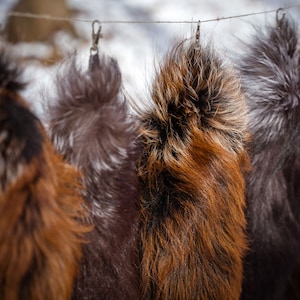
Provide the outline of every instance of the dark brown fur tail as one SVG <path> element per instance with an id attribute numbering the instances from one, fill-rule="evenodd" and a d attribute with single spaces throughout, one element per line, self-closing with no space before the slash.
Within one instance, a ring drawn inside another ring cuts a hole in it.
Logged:
<path id="1" fill-rule="evenodd" d="M 165 59 L 156 75 L 152 89 L 153 107 L 144 113 L 141 119 L 140 141 L 144 150 L 138 162 L 138 170 L 141 193 L 141 254 L 142 258 L 141 271 L 143 299 L 229 299 L 239 299 L 242 280 L 242 261 L 247 245 L 245 233 L 246 223 L 244 213 L 245 203 L 244 194 L 245 190 L 244 173 L 248 167 L 248 158 L 245 146 L 248 136 L 244 96 L 231 68 L 225 66 L 212 50 L 192 42 L 186 41 L 176 46 Z"/>
<path id="2" fill-rule="evenodd" d="M 128 104 L 122 93 L 121 80 L 121 75 L 116 61 L 106 57 L 99 57 L 99 66 L 94 66 L 93 70 L 84 70 L 76 65 L 76 57 L 68 62 L 64 73 L 57 80 L 57 101 L 50 106 L 49 122 L 52 139 L 58 150 L 67 160 L 79 168 L 83 173 L 84 177 L 83 181 L 86 191 L 84 195 L 88 202 L 90 215 L 88 222 L 96 226 L 89 236 L 90 243 L 84 246 L 84 258 L 74 292 L 74 299 L 82 299 L 86 297 L 90 299 L 139 299 L 138 254 L 137 236 L 138 214 L 137 200 L 138 196 L 135 164 L 136 160 L 136 149 L 135 142 L 137 134 L 134 120 L 130 115 Z"/>
<path id="3" fill-rule="evenodd" d="M 300 137 L 300 59 L 298 30 L 296 24 L 286 16 L 274 23 L 256 29 L 255 35 L 246 46 L 245 54 L 240 58 L 237 64 L 241 72 L 243 89 L 247 97 L 247 104 L 249 111 L 249 124 L 253 138 L 251 145 L 251 158 L 253 169 L 249 174 L 247 185 L 247 208 L 248 230 L 251 242 L 251 250 L 245 261 L 245 278 L 242 299 L 288 299 L 283 294 L 294 267 L 299 260 L 300 242 L 300 213 L 299 190 L 299 163 Z"/>
<path id="4" fill-rule="evenodd" d="M 0 53 L 0 296 L 0 300 L 35 299 L 42 300 L 70 299 L 81 253 L 82 234 L 88 230 L 79 224 L 79 220 L 84 215 L 83 208 L 83 201 L 79 195 L 80 184 L 78 180 L 79 174 L 75 169 L 64 164 L 60 157 L 56 156 L 41 124 L 18 93 L 23 85 L 20 80 L 20 71 L 13 59 L 8 56 L 8 50 L 1 46 Z"/>

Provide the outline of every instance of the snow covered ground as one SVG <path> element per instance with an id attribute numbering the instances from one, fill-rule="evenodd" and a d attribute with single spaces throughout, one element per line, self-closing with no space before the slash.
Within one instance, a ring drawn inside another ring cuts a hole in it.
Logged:
<path id="1" fill-rule="evenodd" d="M 286 10 L 290 14 L 300 16 L 300 0 L 285 1 L 281 0 L 232 0 L 228 1 L 220 0 L 117 0 L 68 0 L 70 7 L 78 9 L 82 12 L 75 18 L 105 21 L 121 20 L 127 21 L 201 21 L 201 39 L 212 41 L 216 49 L 226 58 L 229 51 L 238 50 L 240 46 L 238 39 L 247 40 L 252 30 L 252 24 L 263 24 L 267 20 L 275 19 L 275 13 L 263 14 L 258 15 L 211 22 L 206 22 L 206 20 L 272 10 L 281 7 L 286 7 L 298 4 L 298 8 Z M 124 87 L 129 95 L 137 102 L 146 97 L 148 88 L 150 84 L 155 62 L 159 61 L 163 55 L 172 45 L 176 40 L 193 36 L 196 28 L 196 24 L 173 23 L 169 24 L 162 23 L 146 24 L 138 23 L 120 24 L 112 24 L 102 23 L 102 32 L 104 37 L 99 41 L 100 52 L 113 56 L 118 60 L 123 75 Z M 26 77 L 31 81 L 25 93 L 26 98 L 32 103 L 35 110 L 42 117 L 44 112 L 42 91 L 51 92 L 54 77 L 60 64 L 49 67 L 37 61 L 30 61 L 26 67 Z M 91 23 L 78 21 L 74 23 L 78 32 L 85 38 L 79 41 L 73 39 L 65 33 L 57 33 L 56 41 L 66 54 L 77 50 L 82 64 L 88 64 L 89 49 L 91 45 Z M 19 44 L 14 47 L 19 54 L 25 56 L 30 52 L 39 53 L 47 53 L 47 46 L 40 44 Z M 0 23 L 4 23 L 6 18 L 3 12 L 8 11 L 16 0 L 0 0 Z"/>

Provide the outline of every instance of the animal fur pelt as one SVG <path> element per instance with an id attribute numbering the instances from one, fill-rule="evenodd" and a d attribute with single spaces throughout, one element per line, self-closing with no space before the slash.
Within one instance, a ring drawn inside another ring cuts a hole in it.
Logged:
<path id="1" fill-rule="evenodd" d="M 245 190 L 244 175 L 248 167 L 248 155 L 245 147 L 249 137 L 247 127 L 245 100 L 233 71 L 230 66 L 225 66 L 212 49 L 190 41 L 185 41 L 178 44 L 167 56 L 156 75 L 152 89 L 152 107 L 145 111 L 141 118 L 140 140 L 143 150 L 138 162 L 138 171 L 141 194 L 141 283 L 143 290 L 143 299 L 239 299 L 242 281 L 242 261 L 247 245 L 245 233 L 246 225 L 244 212 L 245 204 Z"/>
<path id="2" fill-rule="evenodd" d="M 241 72 L 243 88 L 247 97 L 250 127 L 253 137 L 251 149 L 251 157 L 253 169 L 247 180 L 247 208 L 248 230 L 251 241 L 251 251 L 245 262 L 245 278 L 243 289 L 242 299 L 273 299 L 284 299 L 283 294 L 294 267 L 299 258 L 300 248 L 300 203 L 296 195 L 299 191 L 296 166 L 296 161 L 300 148 L 300 70 L 299 41 L 297 27 L 293 21 L 285 16 L 274 25 L 268 25 L 264 28 L 257 28 L 254 39 L 246 46 L 247 52 L 239 59 L 238 66 Z"/>
<path id="3" fill-rule="evenodd" d="M 294 163 L 292 168 L 287 170 L 285 175 L 288 186 L 287 191 L 288 189 L 288 195 L 289 199 L 295 199 L 291 201 L 292 209 L 298 224 L 300 224 L 300 211 L 299 207 L 300 199 L 300 155 L 298 155 Z M 288 282 L 285 288 L 284 297 L 283 295 L 282 299 L 287 300 L 300 300 L 300 289 L 299 285 L 300 279 L 300 255 L 298 255 L 298 258 L 295 258 L 296 262 L 294 268 L 293 266 L 293 271 L 292 275 L 288 278 Z"/>
<path id="4" fill-rule="evenodd" d="M 129 108 L 121 89 L 121 75 L 116 61 L 102 55 L 96 65 L 86 71 L 76 65 L 76 57 L 70 60 L 61 76 L 57 79 L 57 101 L 49 106 L 49 127 L 53 141 L 59 152 L 63 154 L 64 158 L 81 170 L 84 176 L 83 183 L 86 189 L 85 197 L 89 204 L 89 217 L 86 223 L 95 225 L 95 229 L 88 235 L 90 242 L 84 246 L 84 257 L 81 267 L 80 275 L 75 286 L 73 299 L 139 299 L 138 248 L 138 222 L 139 218 L 137 202 L 138 196 L 136 166 L 136 147 L 135 142 L 137 135 L 134 119 L 130 117 Z"/>
<path id="5" fill-rule="evenodd" d="M 39 300 L 70 299 L 81 253 L 82 235 L 89 229 L 79 223 L 84 216 L 83 201 L 78 192 L 81 188 L 78 171 L 63 162 L 61 158 L 55 153 L 42 125 L 19 94 L 24 85 L 20 81 L 21 72 L 14 59 L 7 54 L 9 50 L 1 45 L 0 54 L 0 300 L 15 300 L 22 299 Z"/>

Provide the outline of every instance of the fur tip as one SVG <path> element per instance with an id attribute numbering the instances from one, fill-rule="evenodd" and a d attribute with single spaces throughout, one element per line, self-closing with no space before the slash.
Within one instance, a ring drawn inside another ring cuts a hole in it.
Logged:
<path id="1" fill-rule="evenodd" d="M 152 126 L 158 126 L 158 130 L 163 129 L 159 133 L 163 144 L 170 132 L 175 133 L 179 139 L 184 138 L 189 138 L 190 132 L 187 128 L 199 128 L 204 131 L 216 134 L 220 137 L 219 141 L 226 148 L 231 148 L 234 152 L 243 149 L 245 141 L 249 139 L 247 133 L 248 129 L 245 98 L 242 92 L 240 83 L 232 67 L 225 65 L 210 46 L 203 46 L 197 43 L 187 40 L 180 43 L 175 47 L 165 59 L 163 64 L 160 68 L 156 75 L 152 89 L 152 97 L 155 108 L 153 112 Z M 166 128 L 167 132 L 163 132 Z"/>
<path id="2" fill-rule="evenodd" d="M 252 133 L 260 143 L 254 147 L 254 153 L 258 152 L 269 145 L 276 143 L 286 144 L 291 140 L 296 139 L 293 133 L 297 132 L 294 128 L 299 126 L 300 122 L 298 121 L 300 96 L 300 79 L 299 61 L 300 57 L 299 44 L 299 39 L 296 24 L 287 16 L 279 23 L 261 28 L 256 28 L 255 36 L 250 43 L 246 45 L 247 53 L 238 60 L 237 66 L 241 74 L 243 89 L 248 100 L 249 119 L 250 127 Z"/>
<path id="3" fill-rule="evenodd" d="M 35 157 L 41 153 L 44 140 L 41 130 L 41 124 L 37 117 L 32 113 L 28 107 L 28 103 L 21 98 L 17 92 L 25 86 L 20 79 L 22 72 L 17 60 L 9 53 L 9 48 L 3 45 L 0 48 L 0 136 L 0 182 L 3 190 L 19 176 L 24 167 L 30 164 Z"/>
<path id="4" fill-rule="evenodd" d="M 89 71 L 83 70 L 76 65 L 76 58 L 71 59 L 68 63 L 63 74 L 58 77 L 57 82 L 57 101 L 49 106 L 49 126 L 54 144 L 60 153 L 61 153 L 70 161 L 78 167 L 85 166 L 90 166 L 91 160 L 96 169 L 106 169 L 113 165 L 121 164 L 127 156 L 127 149 L 133 145 L 128 141 L 132 140 L 131 136 L 135 131 L 133 123 L 129 118 L 129 109 L 126 100 L 121 92 L 121 74 L 117 63 L 114 59 L 105 57 L 100 57 L 98 66 Z"/>
<path id="5" fill-rule="evenodd" d="M 12 91 L 19 91 L 25 87 L 25 83 L 23 83 L 21 79 L 22 71 L 20 67 L 16 61 L 9 53 L 8 51 L 9 51 L 7 47 L 1 44 L 0 49 L 0 88 L 2 89 L 6 89 Z"/>

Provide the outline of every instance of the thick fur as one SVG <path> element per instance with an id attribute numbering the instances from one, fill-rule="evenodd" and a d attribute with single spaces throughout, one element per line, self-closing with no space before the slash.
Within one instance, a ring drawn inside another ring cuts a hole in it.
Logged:
<path id="1" fill-rule="evenodd" d="M 176 46 L 165 59 L 156 75 L 152 89 L 152 106 L 141 117 L 140 141 L 143 151 L 138 163 L 138 170 L 141 193 L 141 273 L 143 293 L 142 299 L 223 299 L 239 299 L 242 281 L 242 261 L 247 245 L 245 233 L 246 225 L 244 212 L 245 204 L 245 189 L 244 174 L 248 168 L 248 157 L 245 146 L 248 139 L 245 100 L 233 71 L 225 66 L 211 49 L 189 41 L 184 41 Z"/>
<path id="2" fill-rule="evenodd" d="M 299 259 L 300 247 L 300 212 L 299 191 L 297 175 L 299 170 L 295 163 L 300 149 L 300 66 L 300 62 L 297 27 L 290 19 L 286 18 L 277 24 L 257 29 L 255 36 L 247 46 L 247 52 L 239 61 L 238 66 L 241 72 L 243 86 L 247 99 L 250 127 L 253 137 L 251 149 L 251 157 L 253 169 L 248 178 L 247 191 L 247 207 L 248 230 L 251 241 L 251 251 L 245 262 L 245 278 L 242 299 L 273 299 L 284 299 L 283 292 L 290 277 L 294 266 Z"/>
<path id="3" fill-rule="evenodd" d="M 23 84 L 19 80 L 20 72 L 14 61 L 7 54 L 8 49 L 1 47 L 0 52 L 0 296 L 1 300 L 33 299 L 41 300 L 70 299 L 81 253 L 82 234 L 88 230 L 78 222 L 84 216 L 83 203 L 78 191 L 81 187 L 79 181 L 79 173 L 72 167 L 65 165 L 61 158 L 56 155 L 49 141 L 41 124 L 18 93 Z"/>
<path id="4" fill-rule="evenodd" d="M 287 170 L 286 175 L 287 173 L 289 177 L 286 178 L 288 183 L 289 199 L 296 199 L 290 203 L 293 205 L 292 209 L 296 217 L 295 217 L 299 225 L 300 221 L 300 211 L 299 207 L 300 199 L 300 155 L 298 155 L 296 160 L 292 169 Z M 295 257 L 293 260 L 297 262 L 293 268 L 293 272 L 286 285 L 284 295 L 281 299 L 288 300 L 300 300 L 300 289 L 299 285 L 300 279 L 300 256 L 298 253 L 298 259 Z"/>
<path id="5" fill-rule="evenodd" d="M 89 214 L 88 223 L 96 226 L 89 236 L 90 243 L 84 246 L 84 257 L 81 267 L 81 271 L 74 290 L 74 299 L 139 299 L 138 252 L 138 222 L 139 218 L 137 202 L 138 198 L 136 167 L 136 151 L 135 140 L 137 136 L 134 120 L 130 118 L 128 107 L 121 90 L 121 75 L 116 61 L 110 58 L 100 57 L 99 64 L 88 71 L 83 70 L 76 66 L 76 58 L 72 59 L 67 65 L 64 73 L 57 80 L 57 101 L 49 107 L 49 122 L 52 139 L 58 150 L 68 161 L 80 169 L 84 176 L 83 183 L 86 188 L 85 197 L 89 203 Z"/>

